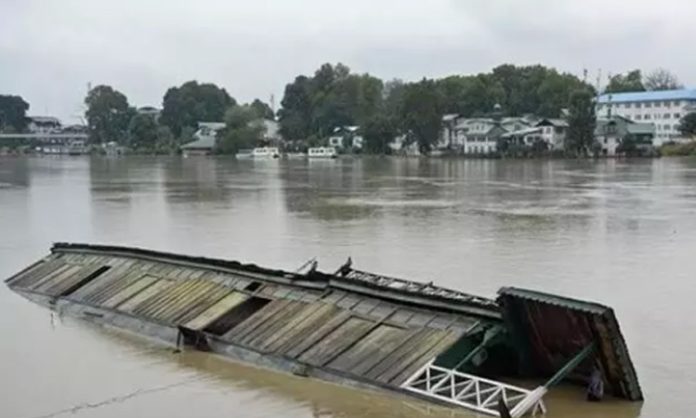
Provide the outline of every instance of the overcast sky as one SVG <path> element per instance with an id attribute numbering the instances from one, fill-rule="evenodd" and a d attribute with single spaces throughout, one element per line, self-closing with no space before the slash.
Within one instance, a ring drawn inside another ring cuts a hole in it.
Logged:
<path id="1" fill-rule="evenodd" d="M 487 71 L 501 63 L 530 64 L 540 63 L 580 75 L 585 67 L 594 79 L 600 67 L 605 74 L 635 68 L 650 70 L 661 65 L 673 71 L 689 86 L 696 86 L 696 55 L 693 50 L 696 3 L 692 0 L 581 0 L 352 0 L 348 1 L 312 0 L 243 1 L 223 0 L 0 0 L 0 94 L 20 94 L 31 104 L 30 115 L 52 114 L 75 123 L 75 115 L 83 112 L 82 103 L 88 84 L 109 84 L 126 94 L 132 105 L 159 105 L 166 88 L 193 79 L 219 84 L 241 102 L 258 97 L 268 101 L 272 93 L 279 104 L 285 84 L 299 74 L 310 74 L 323 62 L 343 62 L 356 72 L 368 72 L 384 79 L 401 78 L 406 80 Z"/>

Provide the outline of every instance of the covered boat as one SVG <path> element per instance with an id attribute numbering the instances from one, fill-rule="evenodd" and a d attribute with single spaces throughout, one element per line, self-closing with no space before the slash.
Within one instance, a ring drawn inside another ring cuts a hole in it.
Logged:
<path id="1" fill-rule="evenodd" d="M 218 353 L 238 361 L 318 379 L 398 393 L 497 416 L 505 409 L 514 417 L 545 410 L 542 397 L 549 388 L 565 378 L 584 384 L 598 370 L 608 394 L 634 401 L 642 400 L 642 393 L 613 309 L 605 306 L 522 289 L 502 288 L 496 301 L 433 285 L 378 275 L 354 269 L 349 262 L 332 274 L 319 272 L 313 262 L 299 272 L 286 272 L 225 260 L 179 255 L 135 248 L 56 243 L 49 255 L 5 281 L 11 289 L 34 301 L 79 318 L 160 339 L 165 342 Z M 522 377 L 542 383 L 534 389 L 507 384 L 503 380 Z"/>

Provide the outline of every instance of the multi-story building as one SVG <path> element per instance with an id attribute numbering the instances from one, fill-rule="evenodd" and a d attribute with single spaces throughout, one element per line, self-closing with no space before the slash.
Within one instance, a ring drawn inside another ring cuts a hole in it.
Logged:
<path id="1" fill-rule="evenodd" d="M 455 114 L 447 114 L 442 117 L 442 129 L 437 147 L 438 150 L 447 150 L 467 154 L 482 155 L 495 153 L 497 149 L 497 140 L 505 133 L 522 129 L 533 125 L 535 121 L 528 117 L 480 117 L 468 118 Z"/>
<path id="2" fill-rule="evenodd" d="M 610 118 L 614 116 L 622 116 L 639 123 L 649 123 L 655 126 L 655 134 L 654 145 L 658 146 L 667 141 L 677 141 L 681 139 L 679 128 L 681 119 L 688 113 L 696 109 L 696 89 L 673 90 L 642 92 L 610 93 L 599 96 L 596 111 L 598 118 Z"/>

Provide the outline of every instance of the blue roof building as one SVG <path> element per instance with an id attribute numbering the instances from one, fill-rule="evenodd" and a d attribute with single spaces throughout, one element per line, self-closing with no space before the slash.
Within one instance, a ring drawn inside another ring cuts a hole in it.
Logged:
<path id="1" fill-rule="evenodd" d="M 679 130 L 680 121 L 687 113 L 696 112 L 696 89 L 680 89 L 674 90 L 639 92 L 611 93 L 599 95 L 597 102 L 597 116 L 601 118 L 610 118 L 616 116 L 624 117 L 639 123 L 649 123 L 655 127 L 655 136 L 654 145 L 658 146 L 667 141 L 678 141 L 682 139 Z"/>

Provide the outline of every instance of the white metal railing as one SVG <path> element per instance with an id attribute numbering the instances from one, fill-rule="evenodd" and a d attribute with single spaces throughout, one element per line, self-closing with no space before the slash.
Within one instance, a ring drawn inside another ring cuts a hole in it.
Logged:
<path id="1" fill-rule="evenodd" d="M 403 389 L 473 410 L 495 416 L 500 416 L 497 406 L 501 398 L 510 410 L 510 415 L 515 418 L 520 417 L 529 412 L 536 416 L 537 412 L 546 413 L 542 398 L 546 392 L 546 388 L 541 386 L 533 391 L 450 369 L 443 368 L 433 364 L 434 360 L 431 361 L 415 373 L 402 385 Z"/>

